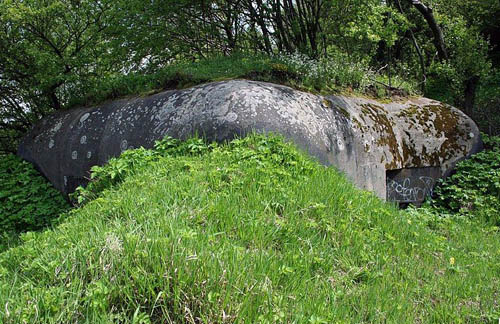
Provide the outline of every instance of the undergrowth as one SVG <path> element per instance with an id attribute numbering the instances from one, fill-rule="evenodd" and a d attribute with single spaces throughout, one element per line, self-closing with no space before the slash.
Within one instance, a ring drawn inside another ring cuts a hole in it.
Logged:
<path id="1" fill-rule="evenodd" d="M 50 225 L 60 214 L 68 209 L 69 205 L 58 191 L 44 178 L 35 170 L 32 164 L 28 163 L 13 155 L 0 155 L 0 251 L 4 250 L 16 243 L 18 234 L 24 232 L 42 229 Z"/>
<path id="2" fill-rule="evenodd" d="M 455 170 L 453 175 L 441 181 L 435 189 L 434 196 L 431 206 L 437 214 L 450 213 L 471 217 L 477 217 L 492 225 L 500 226 L 500 137 L 488 137 L 484 133 L 482 137 L 484 142 L 485 150 L 474 155 L 469 159 L 459 162 Z"/>
<path id="3" fill-rule="evenodd" d="M 0 319 L 5 323 L 327 323 L 357 322 L 427 323 L 494 322 L 499 318 L 500 254 L 499 229 L 466 217 L 436 217 L 433 213 L 402 212 L 365 191 L 358 190 L 334 169 L 321 166 L 278 138 L 255 135 L 223 145 L 207 145 L 197 139 L 181 143 L 167 137 L 152 151 L 140 149 L 128 152 L 108 165 L 94 170 L 94 181 L 77 194 L 84 206 L 70 212 L 64 223 L 43 233 L 29 233 L 22 236 L 23 244 L 0 254 Z M 144 160 L 135 164 L 135 156 Z"/>

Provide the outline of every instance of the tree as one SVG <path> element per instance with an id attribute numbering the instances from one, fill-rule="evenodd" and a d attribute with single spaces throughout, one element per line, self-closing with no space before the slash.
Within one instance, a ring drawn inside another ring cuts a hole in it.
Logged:
<path id="1" fill-rule="evenodd" d="M 466 20 L 460 13 L 459 6 L 450 6 L 449 1 L 435 1 L 435 5 L 442 10 L 447 9 L 447 13 L 441 12 L 441 26 L 437 21 L 432 7 L 419 0 L 407 0 L 407 2 L 417 9 L 424 19 L 432 33 L 432 41 L 438 57 L 438 62 L 432 62 L 432 58 L 427 60 L 430 67 L 436 72 L 438 79 L 443 77 L 447 79 L 443 84 L 447 83 L 449 88 L 455 89 L 453 103 L 464 108 L 467 114 L 471 115 L 474 108 L 477 87 L 482 77 L 488 68 L 489 64 L 486 51 L 488 47 L 486 42 L 479 35 L 477 28 L 467 25 Z M 413 42 L 423 66 L 423 56 L 419 48 L 415 36 L 413 36 Z M 403 10 L 399 2 L 400 12 Z"/>
<path id="2" fill-rule="evenodd" d="M 500 2 L 495 0 L 314 0 L 27 0 L 2 0 L 0 6 L 0 143 L 18 137 L 37 120 L 54 110 L 64 109 L 78 104 L 95 103 L 90 96 L 105 97 L 99 93 L 115 92 L 114 81 L 128 89 L 135 89 L 132 79 L 136 76 L 161 76 L 162 70 L 172 63 L 190 61 L 238 52 L 276 54 L 299 52 L 314 60 L 330 60 L 345 57 L 368 64 L 377 71 L 389 70 L 406 78 L 422 78 L 426 95 L 463 107 L 469 114 L 473 112 L 478 88 L 491 66 L 489 56 L 500 52 L 487 45 L 487 36 L 500 43 L 500 26 L 497 18 L 500 13 Z"/>
<path id="3" fill-rule="evenodd" d="M 435 45 L 439 58 L 442 61 L 448 59 L 448 55 L 444 39 L 443 33 L 441 28 L 438 24 L 434 16 L 433 9 L 431 6 L 425 5 L 419 0 L 407 0 L 411 1 L 412 5 L 421 13 L 428 24 L 433 34 L 434 45 Z"/>

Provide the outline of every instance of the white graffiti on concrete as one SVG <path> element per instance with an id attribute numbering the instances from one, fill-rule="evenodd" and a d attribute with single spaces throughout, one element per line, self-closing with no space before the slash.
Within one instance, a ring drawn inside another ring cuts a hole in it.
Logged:
<path id="1" fill-rule="evenodd" d="M 434 186 L 435 180 L 434 178 L 425 176 L 421 176 L 417 178 L 408 177 L 397 181 L 392 179 L 388 181 L 387 186 L 388 193 L 388 197 L 393 197 L 393 200 L 400 201 L 405 201 L 409 202 L 414 201 L 423 201 L 427 197 L 432 195 L 432 191 Z"/>

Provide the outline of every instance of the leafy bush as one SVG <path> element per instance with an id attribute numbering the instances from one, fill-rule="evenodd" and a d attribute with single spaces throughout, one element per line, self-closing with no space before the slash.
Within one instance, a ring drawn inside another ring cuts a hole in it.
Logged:
<path id="1" fill-rule="evenodd" d="M 482 134 L 482 138 L 485 150 L 496 151 L 500 151 L 500 136 L 487 136 L 486 134 Z"/>
<path id="2" fill-rule="evenodd" d="M 440 183 L 435 190 L 435 199 L 433 203 L 435 207 L 444 209 L 456 213 L 483 218 L 486 221 L 495 225 L 500 225 L 500 137 L 489 137 L 483 134 L 485 149 L 484 151 L 474 155 L 469 159 L 458 163 L 455 173 Z"/>
<path id="3" fill-rule="evenodd" d="M 60 214 L 68 209 L 69 205 L 60 193 L 52 187 L 50 183 L 39 174 L 30 163 L 24 161 L 13 155 L 0 155 L 0 235 L 7 235 L 6 233 L 16 233 L 41 229 L 49 225 Z M 0 250 L 5 247 L 0 245 Z"/>
<path id="4" fill-rule="evenodd" d="M 478 104 L 478 109 L 474 111 L 471 117 L 474 119 L 480 130 L 492 136 L 500 136 L 500 87 L 498 87 L 498 91 L 499 95 L 496 97 L 492 97 L 488 99 L 483 99 Z"/>

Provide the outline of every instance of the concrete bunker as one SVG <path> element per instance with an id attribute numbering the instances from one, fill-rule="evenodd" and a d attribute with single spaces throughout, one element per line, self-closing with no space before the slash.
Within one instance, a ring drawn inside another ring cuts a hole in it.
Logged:
<path id="1" fill-rule="evenodd" d="M 276 84 L 243 80 L 233 80 L 206 84 L 183 90 L 166 91 L 151 96 L 118 100 L 95 107 L 80 108 L 55 113 L 41 121 L 28 133 L 20 144 L 18 155 L 31 162 L 63 193 L 68 194 L 87 181 L 91 166 L 103 164 L 112 157 L 119 156 L 123 150 L 140 147 L 152 147 L 155 141 L 169 135 L 176 138 L 185 139 L 197 133 L 212 141 L 222 141 L 245 135 L 253 131 L 279 133 L 313 156 L 321 163 L 335 166 L 342 171 L 360 188 L 372 191 L 382 198 L 402 202 L 418 202 L 431 192 L 437 178 L 448 175 L 457 162 L 478 151 L 481 145 L 479 132 L 473 121 L 457 109 L 426 98 L 406 98 L 387 103 L 381 103 L 371 99 L 356 97 L 314 95 Z"/>

